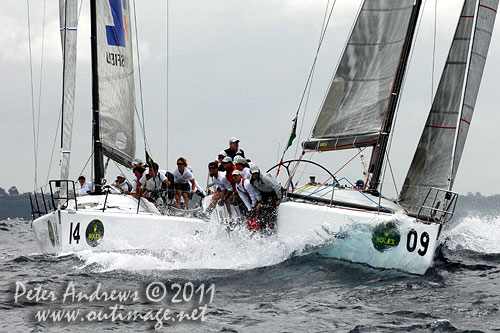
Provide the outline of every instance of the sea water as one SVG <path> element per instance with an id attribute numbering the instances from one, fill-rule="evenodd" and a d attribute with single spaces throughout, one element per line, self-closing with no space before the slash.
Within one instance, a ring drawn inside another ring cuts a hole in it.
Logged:
<path id="1" fill-rule="evenodd" d="M 209 331 L 248 332 L 300 331 L 347 332 L 437 332 L 491 331 L 500 330 L 500 216 L 490 213 L 462 213 L 445 226 L 436 266 L 423 276 L 413 276 L 390 270 L 383 271 L 317 256 L 313 251 L 319 244 L 307 244 L 311 239 L 290 241 L 249 236 L 243 229 L 230 233 L 213 229 L 201 236 L 182 238 L 157 251 L 87 252 L 41 256 L 28 220 L 0 220 L 0 332 L 65 332 L 69 330 L 96 332 L 111 330 L 123 332 L 154 331 L 204 332 Z M 49 311 L 66 311 L 66 317 L 41 319 Z M 78 316 L 69 318 L 68 311 L 78 311 Z M 136 319 L 124 316 L 134 311 Z"/>

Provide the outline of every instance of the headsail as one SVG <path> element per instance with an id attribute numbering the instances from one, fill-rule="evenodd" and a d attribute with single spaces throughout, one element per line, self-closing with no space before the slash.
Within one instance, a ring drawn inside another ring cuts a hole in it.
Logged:
<path id="1" fill-rule="evenodd" d="M 331 150 L 375 145 L 379 136 L 387 109 L 406 36 L 414 7 L 415 0 L 390 1 L 374 0 L 365 0 L 360 11 L 338 67 L 315 123 L 311 139 L 303 143 L 304 149 L 321 150 Z"/>
<path id="2" fill-rule="evenodd" d="M 135 96 L 133 62 L 129 0 L 97 0 L 96 7 L 97 31 L 97 56 L 99 96 L 100 136 L 103 154 L 124 165 L 130 166 L 135 154 L 136 143 L 135 138 Z"/>
<path id="3" fill-rule="evenodd" d="M 498 4 L 498 0 L 465 0 L 464 4 L 445 66 L 428 118 L 400 195 L 400 202 L 413 216 L 417 213 L 431 187 L 451 190 L 455 178 L 473 113 L 492 33 Z"/>
<path id="4" fill-rule="evenodd" d="M 61 157 L 61 180 L 68 180 L 69 176 L 69 171 L 72 137 L 74 108 L 75 94 L 76 61 L 77 51 L 77 24 L 78 0 L 59 0 L 61 41 L 63 56 L 63 88 L 62 111 Z M 66 197 L 67 189 L 67 183 L 63 181 L 61 189 L 61 197 Z"/>

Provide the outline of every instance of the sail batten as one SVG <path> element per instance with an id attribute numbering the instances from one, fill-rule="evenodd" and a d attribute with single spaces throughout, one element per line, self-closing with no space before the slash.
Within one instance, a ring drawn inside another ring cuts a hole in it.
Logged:
<path id="1" fill-rule="evenodd" d="M 302 144 L 305 149 L 322 150 L 330 150 L 372 146 L 376 144 L 386 115 L 402 52 L 407 37 L 407 33 L 414 8 L 415 0 L 405 0 L 396 2 L 376 0 L 365 0 L 361 8 L 329 89 L 326 95 L 312 131 L 310 139 Z"/>
<path id="2" fill-rule="evenodd" d="M 431 187 L 447 190 L 451 190 L 454 182 L 470 125 L 478 93 L 480 83 L 492 34 L 498 0 L 465 0 L 446 63 L 428 118 L 400 195 L 400 203 L 412 214 L 417 214 L 428 192 Z M 442 203 L 446 198 L 438 198 Z"/>

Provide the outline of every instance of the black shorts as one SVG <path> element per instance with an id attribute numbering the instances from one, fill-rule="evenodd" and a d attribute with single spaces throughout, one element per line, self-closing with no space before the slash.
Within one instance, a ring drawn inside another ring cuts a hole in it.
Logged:
<path id="1" fill-rule="evenodd" d="M 175 190 L 181 191 L 183 192 L 190 193 L 191 191 L 191 187 L 189 183 L 175 183 L 174 186 Z"/>

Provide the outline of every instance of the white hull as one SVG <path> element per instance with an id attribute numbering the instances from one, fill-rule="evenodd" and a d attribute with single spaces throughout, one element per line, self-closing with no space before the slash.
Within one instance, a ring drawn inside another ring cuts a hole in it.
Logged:
<path id="1" fill-rule="evenodd" d="M 327 257 L 350 261 L 384 269 L 395 269 L 416 274 L 424 274 L 427 269 L 433 265 L 433 258 L 438 242 L 440 223 L 423 223 L 400 213 L 382 213 L 295 202 L 283 202 L 279 209 L 276 234 L 270 237 L 283 244 L 300 244 L 297 248 L 315 252 Z M 95 251 L 115 251 L 137 249 L 167 249 L 189 237 L 203 237 L 208 225 L 202 219 L 174 216 L 163 216 L 153 206 L 143 205 L 137 214 L 137 200 L 124 195 L 108 195 L 106 211 L 102 211 L 104 196 L 78 197 L 78 210 L 74 210 L 74 201 L 68 208 L 44 215 L 33 222 L 33 230 L 43 253 L 63 253 L 88 250 Z M 210 224 L 215 223 L 215 216 L 225 218 L 225 207 L 219 207 Z M 387 230 L 374 231 L 387 225 L 391 223 Z M 245 230 L 245 222 L 238 227 Z M 221 223 L 220 230 L 225 227 Z"/>
<path id="2" fill-rule="evenodd" d="M 169 243 L 174 240 L 180 235 L 194 235 L 202 230 L 207 223 L 200 219 L 178 216 L 166 216 L 159 214 L 155 207 L 144 201 L 138 214 L 136 210 L 138 201 L 129 196 L 109 194 L 106 206 L 111 207 L 102 212 L 102 205 L 105 196 L 87 196 L 78 198 L 78 206 L 91 207 L 91 203 L 100 202 L 94 209 L 74 209 L 74 202 L 70 202 L 70 208 L 53 212 L 37 219 L 32 223 L 36 238 L 43 253 L 61 253 L 86 250 L 99 251 L 114 251 L 128 249 L 158 249 L 167 248 Z"/>
<path id="3" fill-rule="evenodd" d="M 415 274 L 424 274 L 428 268 L 432 267 L 441 225 L 436 223 L 424 223 L 401 213 L 389 214 L 349 209 L 338 207 L 329 207 L 305 203 L 285 202 L 279 207 L 277 235 L 281 238 L 309 237 L 308 243 L 312 246 L 314 251 L 326 257 L 340 259 L 384 269 L 394 269 Z M 383 232 L 374 234 L 375 227 L 382 228 L 390 222 L 392 232 L 387 235 Z"/>

